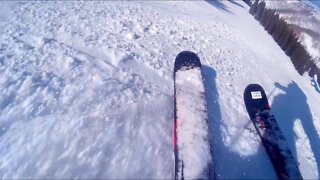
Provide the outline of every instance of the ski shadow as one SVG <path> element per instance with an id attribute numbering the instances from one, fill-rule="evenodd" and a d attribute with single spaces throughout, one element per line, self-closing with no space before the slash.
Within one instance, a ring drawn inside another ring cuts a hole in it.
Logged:
<path id="1" fill-rule="evenodd" d="M 205 1 L 214 7 L 221 11 L 228 12 L 226 13 L 232 14 L 232 12 L 227 9 L 227 7 L 223 4 L 224 3 L 218 0 L 207 0 Z"/>
<path id="2" fill-rule="evenodd" d="M 319 136 L 315 127 L 313 123 L 313 118 L 309 107 L 307 102 L 307 98 L 296 82 L 293 81 L 286 87 L 278 83 L 274 83 L 275 87 L 284 91 L 284 94 L 280 94 L 275 96 L 271 106 L 273 112 L 282 131 L 286 138 L 287 143 L 292 152 L 296 160 L 297 156 L 296 139 L 297 135 L 294 129 L 296 122 L 300 121 L 303 130 L 305 134 L 309 140 L 311 149 L 315 159 L 317 165 L 318 177 L 319 179 L 320 169 L 320 141 Z"/>
<path id="3" fill-rule="evenodd" d="M 219 95 L 216 84 L 216 71 L 212 68 L 202 64 L 202 67 L 207 104 L 208 116 L 208 122 L 211 146 L 212 151 L 213 153 L 214 175 L 211 179 L 247 179 L 251 178 L 260 179 L 274 179 L 276 176 L 275 172 L 274 174 L 268 172 L 273 172 L 273 168 L 270 161 L 268 157 L 261 155 L 266 153 L 262 145 L 259 146 L 254 155 L 244 156 L 238 153 L 231 150 L 230 147 L 225 145 L 225 136 L 223 133 L 223 128 L 225 125 L 222 119 L 222 115 L 220 106 L 219 101 Z M 269 161 L 270 166 L 265 167 L 260 169 L 261 163 L 266 165 Z M 252 123 L 248 118 L 248 122 L 247 126 Z M 240 134 L 244 132 L 240 129 L 238 133 Z"/>
<path id="4" fill-rule="evenodd" d="M 216 168 L 219 164 L 219 160 L 215 157 L 218 156 L 216 148 L 220 143 L 221 145 L 221 134 L 219 133 L 220 128 L 219 124 L 221 124 L 221 115 L 219 103 L 219 96 L 217 90 L 215 81 L 216 77 L 216 73 L 214 69 L 205 65 L 202 65 L 203 76 L 206 95 L 208 118 L 209 136 L 211 144 L 211 148 L 213 156 L 213 168 L 210 170 L 214 172 L 210 174 L 214 177 L 210 178 L 211 179 L 216 179 L 218 175 L 219 174 L 215 174 Z"/>

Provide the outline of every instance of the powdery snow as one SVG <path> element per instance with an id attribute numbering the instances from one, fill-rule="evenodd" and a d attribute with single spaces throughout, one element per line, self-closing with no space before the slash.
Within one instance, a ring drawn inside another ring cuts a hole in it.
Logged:
<path id="1" fill-rule="evenodd" d="M 0 7 L 11 7 L 1 12 L 0 51 L 0 178 L 6 179 L 47 178 L 67 179 L 72 178 L 111 178 L 168 179 L 174 177 L 173 138 L 173 67 L 175 56 L 184 49 L 197 53 L 203 64 L 208 113 L 209 133 L 213 149 L 216 178 L 276 178 L 275 172 L 246 112 L 243 101 L 243 90 L 248 84 L 259 83 L 266 90 L 273 112 L 295 157 L 300 163 L 299 167 L 304 178 L 315 179 L 319 178 L 320 166 L 320 113 L 318 107 L 320 96 L 309 83 L 310 79 L 297 73 L 290 60 L 272 38 L 248 12 L 249 7 L 241 1 L 137 2 L 103 2 L 99 1 L 83 2 L 36 2 L 32 1 L 10 4 L 0 1 Z"/>

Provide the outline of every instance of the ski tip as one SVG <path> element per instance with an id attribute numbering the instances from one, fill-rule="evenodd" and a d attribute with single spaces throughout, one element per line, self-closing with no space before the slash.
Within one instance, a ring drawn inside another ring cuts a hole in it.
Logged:
<path id="1" fill-rule="evenodd" d="M 183 67 L 191 67 L 189 68 L 197 67 L 201 67 L 201 63 L 199 58 L 197 54 L 193 52 L 189 51 L 181 51 L 176 57 L 174 67 L 174 72 L 175 72 Z"/>
<path id="2" fill-rule="evenodd" d="M 247 85 L 247 87 L 245 88 L 245 92 L 250 91 L 256 90 L 259 91 L 264 91 L 264 90 L 261 85 L 257 84 L 251 84 Z"/>
<path id="3" fill-rule="evenodd" d="M 255 117 L 255 113 L 258 111 L 262 111 L 266 109 L 270 109 L 269 103 L 265 92 L 263 88 L 258 84 L 250 84 L 245 88 L 244 93 L 244 95 L 243 95 L 246 108 L 249 115 L 251 119 Z"/>
<path id="4" fill-rule="evenodd" d="M 263 87 L 258 84 L 250 84 L 245 88 L 244 92 L 244 96 L 245 102 L 256 101 L 267 100 L 267 97 L 263 88 Z"/>

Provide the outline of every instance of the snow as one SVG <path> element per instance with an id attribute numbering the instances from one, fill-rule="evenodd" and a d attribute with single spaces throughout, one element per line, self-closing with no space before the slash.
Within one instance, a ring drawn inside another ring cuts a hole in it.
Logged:
<path id="1" fill-rule="evenodd" d="M 266 91 L 274 114 L 295 157 L 299 161 L 301 173 L 305 179 L 318 179 L 320 170 L 320 113 L 318 109 L 320 100 L 319 94 L 310 83 L 310 78 L 298 75 L 290 60 L 272 38 L 249 13 L 249 7 L 241 1 L 210 1 L 126 2 L 99 1 L 81 2 L 39 2 L 32 1 L 17 3 L 1 2 L 0 61 L 0 179 L 50 178 L 61 179 L 78 178 L 95 179 L 100 178 L 169 179 L 174 177 L 173 138 L 173 65 L 175 57 L 181 50 L 189 50 L 197 53 L 203 65 L 203 75 L 207 101 L 209 133 L 213 149 L 216 178 L 277 178 L 272 165 L 246 112 L 243 101 L 243 90 L 248 84 L 259 83 Z"/>
<path id="2" fill-rule="evenodd" d="M 5 26 L 8 22 L 9 21 L 11 16 L 13 16 L 13 14 L 11 10 L 15 5 L 16 7 L 16 2 L 11 1 L 7 1 L 5 2 L 1 2 L 0 13 L 0 27 Z"/>
<path id="3" fill-rule="evenodd" d="M 315 74 L 313 78 L 312 77 L 311 82 L 312 86 L 314 86 L 316 90 L 316 91 L 320 93 L 320 87 L 317 81 L 317 75 Z"/>
<path id="4" fill-rule="evenodd" d="M 178 156 L 183 165 L 183 170 L 179 169 L 179 172 L 183 171 L 183 177 L 186 179 L 205 179 L 209 178 L 209 170 L 212 160 L 208 135 L 208 125 L 207 120 L 208 118 L 206 106 L 205 92 L 202 77 L 201 70 L 199 67 L 186 70 L 182 69 L 176 72 L 176 92 L 177 114 L 177 138 Z"/>
<path id="5" fill-rule="evenodd" d="M 301 41 L 301 42 L 308 52 L 312 57 L 320 57 L 320 54 L 319 49 L 315 44 L 313 41 L 311 36 L 305 33 L 301 33 L 301 39 L 303 39 L 303 41 Z"/>

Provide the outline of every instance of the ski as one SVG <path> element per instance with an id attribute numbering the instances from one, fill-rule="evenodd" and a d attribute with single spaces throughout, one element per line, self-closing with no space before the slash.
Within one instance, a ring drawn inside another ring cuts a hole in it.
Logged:
<path id="1" fill-rule="evenodd" d="M 176 56 L 174 67 L 174 146 L 175 168 L 175 179 L 206 179 L 210 178 L 210 171 L 212 160 L 212 155 L 209 141 L 208 130 L 208 118 L 204 86 L 202 76 L 200 59 L 195 53 L 188 51 L 183 51 Z"/>
<path id="2" fill-rule="evenodd" d="M 281 131 L 274 116 L 269 114 L 271 109 L 265 92 L 261 86 L 257 84 L 250 84 L 245 88 L 244 95 L 244 100 L 246 108 L 250 118 L 254 125 L 268 154 L 276 172 L 280 180 L 281 179 L 302 179 L 301 173 L 293 156 L 290 150 L 286 144 L 286 140 Z"/>

